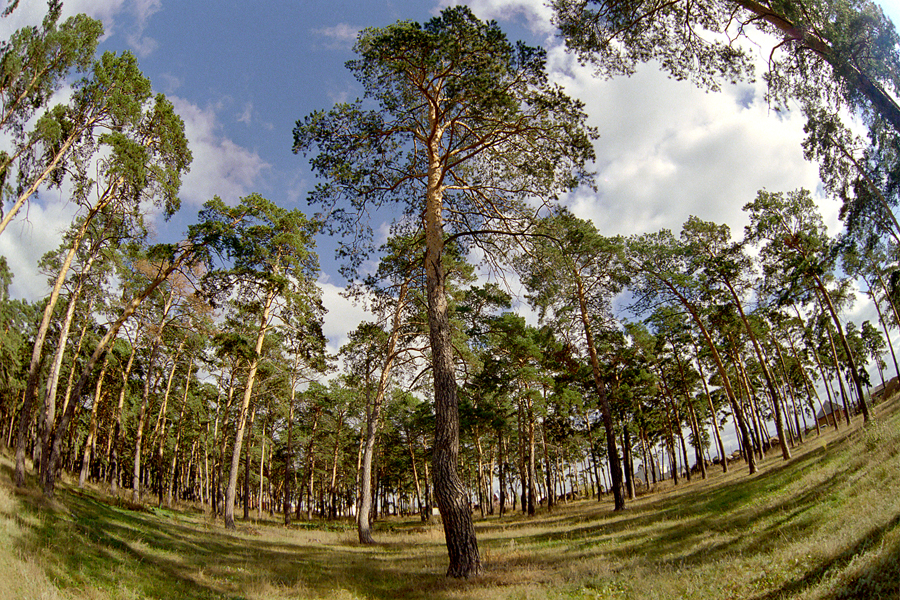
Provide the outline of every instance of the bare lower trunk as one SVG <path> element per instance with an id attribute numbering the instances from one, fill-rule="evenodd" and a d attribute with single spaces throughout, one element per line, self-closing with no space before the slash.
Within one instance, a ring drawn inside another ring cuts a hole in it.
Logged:
<path id="1" fill-rule="evenodd" d="M 429 151 L 434 158 L 428 166 L 428 188 L 424 213 L 426 245 L 425 265 L 427 289 L 427 308 L 434 388 L 435 416 L 435 433 L 433 459 L 434 493 L 442 518 L 449 561 L 447 575 L 453 577 L 470 577 L 480 575 L 482 568 L 473 521 L 465 488 L 458 474 L 459 430 L 459 415 L 444 267 L 442 263 L 443 243 L 441 165 L 435 160 L 439 153 L 440 134 L 434 136 Z"/>
<path id="2" fill-rule="evenodd" d="M 228 484 L 225 492 L 224 523 L 227 529 L 235 529 L 234 514 L 237 481 L 240 464 L 240 455 L 242 448 L 245 428 L 256 375 L 262 348 L 264 342 L 269 321 L 270 313 L 275 297 L 275 289 L 268 291 L 261 318 L 256 341 L 254 356 L 251 360 L 247 380 L 237 423 Z"/>

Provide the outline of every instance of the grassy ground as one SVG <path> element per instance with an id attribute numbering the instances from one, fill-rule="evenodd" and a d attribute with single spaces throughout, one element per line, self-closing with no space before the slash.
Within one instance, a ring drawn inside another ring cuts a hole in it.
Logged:
<path id="1" fill-rule="evenodd" d="M 440 525 L 424 526 L 416 520 L 394 520 L 376 523 L 377 547 L 361 547 L 350 524 L 285 529 L 272 522 L 243 523 L 232 533 L 203 513 L 135 507 L 97 491 L 61 487 L 56 501 L 47 503 L 34 486 L 20 492 L 11 485 L 12 468 L 8 454 L 0 458 L 0 598 L 177 599 L 233 598 L 260 599 L 317 598 L 341 599 L 582 598 L 814 599 L 900 598 L 900 414 L 896 400 L 876 408 L 877 423 L 864 429 L 860 423 L 807 441 L 787 464 L 774 454 L 763 462 L 761 472 L 751 477 L 739 463 L 725 476 L 718 469 L 708 480 L 663 489 L 630 503 L 626 512 L 612 513 L 610 500 L 576 502 L 530 519 L 516 516 L 477 521 L 480 547 L 486 564 L 486 575 L 470 582 L 445 579 L 446 559 Z"/>

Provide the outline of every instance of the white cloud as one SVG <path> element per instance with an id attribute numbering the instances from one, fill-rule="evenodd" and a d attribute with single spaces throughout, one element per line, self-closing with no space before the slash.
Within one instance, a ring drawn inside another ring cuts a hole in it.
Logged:
<path id="1" fill-rule="evenodd" d="M 319 285 L 323 293 L 323 304 L 328 311 L 324 319 L 323 333 L 328 341 L 326 349 L 329 354 L 336 354 L 342 345 L 349 341 L 349 333 L 353 331 L 359 323 L 365 320 L 374 321 L 374 316 L 359 305 L 355 304 L 341 295 L 345 289 L 325 281 L 320 281 Z"/>
<path id="2" fill-rule="evenodd" d="M 359 32 L 362 28 L 344 23 L 340 23 L 334 26 L 315 29 L 312 31 L 317 35 L 328 40 L 327 46 L 331 48 L 345 48 L 349 49 L 356 41 Z"/>
<path id="3" fill-rule="evenodd" d="M 152 16 L 161 9 L 161 0 L 68 0 L 63 4 L 62 19 L 81 13 L 102 21 L 104 26 L 104 38 L 121 32 L 137 56 L 146 56 L 158 47 L 157 41 L 144 35 L 147 24 Z M 24 26 L 40 24 L 46 14 L 46 3 L 38 1 L 22 2 L 9 18 L 0 20 L 0 37 L 6 38 L 14 31 Z M 120 26 L 123 22 L 128 24 Z"/>
<path id="4" fill-rule="evenodd" d="M 177 112 L 185 122 L 185 128 L 193 158 L 190 172 L 184 178 L 181 194 L 182 198 L 193 206 L 197 206 L 217 195 L 227 202 L 233 203 L 260 185 L 260 179 L 271 167 L 259 154 L 238 145 L 224 135 L 218 113 L 221 107 L 215 106 L 201 108 L 186 100 L 172 96 L 171 100 Z"/>
<path id="5" fill-rule="evenodd" d="M 705 220 L 729 224 L 738 236 L 746 220 L 742 207 L 754 199 L 758 190 L 788 191 L 802 186 L 815 190 L 819 183 L 817 166 L 804 160 L 801 147 L 803 120 L 798 114 L 779 115 L 770 110 L 762 99 L 762 89 L 745 85 L 727 88 L 721 93 L 706 93 L 689 83 L 671 80 L 652 65 L 645 65 L 633 77 L 601 80 L 558 46 L 551 49 L 548 63 L 554 78 L 567 88 L 568 93 L 584 101 L 591 125 L 597 126 L 601 137 L 595 144 L 598 193 L 581 189 L 568 201 L 579 216 L 592 219 L 601 232 L 607 235 L 639 233 L 669 228 L 677 232 L 691 214 Z"/>
<path id="6" fill-rule="evenodd" d="M 442 8 L 462 4 L 467 5 L 481 20 L 511 21 L 520 17 L 525 19 L 528 29 L 539 35 L 555 35 L 556 31 L 552 24 L 551 19 L 553 12 L 548 2 L 541 0 L 474 0 L 463 2 L 455 0 L 442 0 L 438 5 Z"/>
<path id="7" fill-rule="evenodd" d="M 244 123 L 249 126 L 251 124 L 253 112 L 253 102 L 247 102 L 244 107 L 243 111 L 237 116 L 237 121 Z"/>
<path id="8" fill-rule="evenodd" d="M 0 237 L 0 255 L 6 256 L 10 270 L 14 275 L 10 291 L 11 297 L 33 301 L 48 294 L 50 290 L 46 276 L 39 273 L 37 269 L 38 262 L 44 254 L 59 247 L 64 233 L 69 227 L 75 214 L 75 205 L 66 201 L 67 195 L 60 190 L 44 191 L 23 208 Z"/>

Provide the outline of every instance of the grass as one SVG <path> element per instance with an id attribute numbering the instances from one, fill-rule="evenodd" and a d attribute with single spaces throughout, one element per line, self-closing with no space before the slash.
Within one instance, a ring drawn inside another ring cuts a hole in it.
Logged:
<path id="1" fill-rule="evenodd" d="M 471 582 L 445 579 L 446 559 L 441 526 L 397 519 L 376 522 L 374 548 L 358 545 L 353 527 L 330 524 L 285 528 L 272 521 L 241 523 L 233 533 L 202 512 L 134 506 L 95 489 L 79 490 L 63 484 L 55 501 L 46 502 L 34 486 L 18 491 L 11 485 L 12 467 L 9 454 L 0 459 L 0 598 L 173 599 L 266 599 L 311 598 L 341 599 L 586 598 L 736 598 L 760 600 L 799 599 L 900 598 L 900 401 L 878 406 L 876 423 L 863 429 L 860 423 L 807 440 L 787 463 L 774 454 L 764 459 L 760 473 L 750 477 L 741 463 L 725 475 L 718 470 L 708 479 L 674 487 L 669 484 L 630 503 L 627 510 L 613 513 L 610 500 L 574 502 L 529 519 L 518 515 L 476 521 L 486 573 Z"/>

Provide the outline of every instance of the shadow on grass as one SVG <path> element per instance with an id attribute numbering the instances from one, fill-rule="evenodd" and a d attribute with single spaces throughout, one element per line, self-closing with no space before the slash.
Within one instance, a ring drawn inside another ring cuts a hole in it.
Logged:
<path id="1" fill-rule="evenodd" d="M 342 589 L 363 597 L 379 599 L 406 598 L 441 598 L 460 586 L 442 576 L 440 547 L 434 547 L 433 556 L 410 560 L 407 551 L 415 544 L 399 542 L 367 547 L 332 540 L 318 541 L 315 532 L 303 532 L 303 539 L 292 539 L 298 532 L 280 528 L 264 535 L 248 535 L 240 525 L 236 533 L 201 523 L 180 523 L 175 513 L 153 510 L 140 512 L 113 505 L 89 492 L 59 489 L 56 510 L 49 510 L 38 494 L 19 494 L 25 514 L 0 516 L 17 520 L 27 535 L 16 541 L 19 552 L 45 565 L 50 580 L 62 590 L 126 590 L 139 597 L 177 599 L 244 598 L 261 585 L 284 590 L 291 596 L 306 597 L 329 596 Z"/>
<path id="2" fill-rule="evenodd" d="M 836 443 L 829 447 L 812 449 L 789 461 L 772 464 L 755 476 L 745 476 L 707 489 L 671 494 L 647 501 L 618 513 L 602 509 L 580 518 L 584 525 L 578 524 L 571 515 L 567 518 L 574 526 L 529 535 L 525 532 L 517 541 L 539 547 L 557 547 L 562 551 L 543 555 L 537 552 L 534 558 L 548 568 L 560 568 L 573 558 L 603 555 L 627 561 L 637 558 L 659 566 L 681 567 L 705 564 L 739 555 L 747 556 L 766 555 L 800 537 L 811 535 L 824 525 L 816 516 L 821 501 L 833 496 L 850 484 L 854 469 L 842 470 L 791 495 L 783 491 L 804 473 L 821 468 L 838 453 L 842 444 Z M 533 522 L 505 523 L 505 529 L 533 527 Z M 559 515 L 551 520 L 566 521 L 566 515 Z"/>
<path id="3" fill-rule="evenodd" d="M 900 542 L 896 541 L 882 552 L 883 556 L 846 582 L 828 593 L 827 598 L 837 600 L 888 598 L 900 598 Z M 787 597 L 793 597 L 805 590 L 816 585 L 828 576 L 839 572 L 848 567 L 854 559 L 876 548 L 882 544 L 886 536 L 900 526 L 900 514 L 884 526 L 873 528 L 855 543 L 829 561 L 824 562 L 802 576 L 787 582 L 780 587 L 756 598 L 753 600 L 775 600 Z"/>

